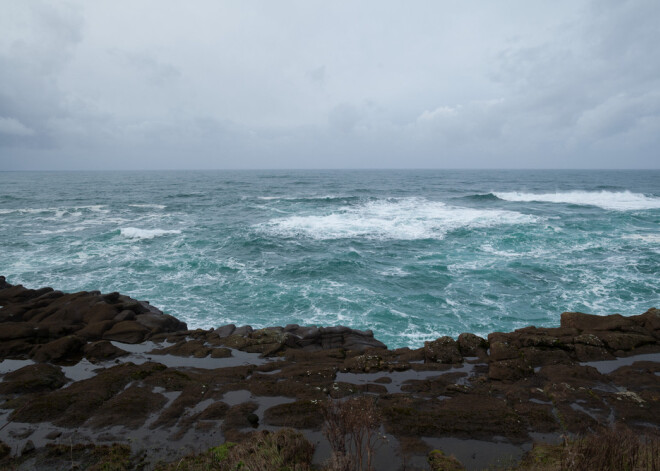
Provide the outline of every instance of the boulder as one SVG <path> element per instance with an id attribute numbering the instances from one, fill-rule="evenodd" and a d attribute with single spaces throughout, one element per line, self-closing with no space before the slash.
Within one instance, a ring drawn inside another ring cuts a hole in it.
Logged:
<path id="1" fill-rule="evenodd" d="M 58 389 L 64 385 L 67 381 L 61 368 L 49 364 L 39 363 L 26 366 L 14 371 L 7 373 L 0 384 L 0 394 L 18 394 L 51 391 Z"/>
<path id="2" fill-rule="evenodd" d="M 463 360 L 458 344 L 455 340 L 448 336 L 444 336 L 433 341 L 425 342 L 424 347 L 424 352 L 425 362 L 450 363 L 461 363 Z"/>
<path id="3" fill-rule="evenodd" d="M 12 340 L 34 338 L 37 334 L 37 327 L 34 325 L 29 323 L 13 322 L 3 322 L 0 331 L 0 342 L 8 341 Z"/>
<path id="4" fill-rule="evenodd" d="M 488 349 L 488 342 L 483 338 L 471 333 L 461 333 L 457 340 L 458 347 L 461 354 L 466 357 L 474 357 L 479 356 Z"/>
<path id="5" fill-rule="evenodd" d="M 657 338 L 660 338 L 660 309 L 652 308 L 646 312 L 638 316 L 630 316 L 634 321 L 645 329 L 649 334 L 653 335 Z"/>
<path id="6" fill-rule="evenodd" d="M 106 340 L 101 340 L 92 343 L 88 343 L 84 348 L 84 355 L 89 361 L 93 363 L 110 360 L 123 356 L 128 355 L 128 352 L 115 346 L 110 342 Z"/>
<path id="7" fill-rule="evenodd" d="M 220 327 L 214 330 L 214 334 L 215 332 L 220 338 L 224 338 L 230 336 L 236 329 L 236 328 L 235 324 L 229 324 Z"/>
<path id="8" fill-rule="evenodd" d="M 171 315 L 154 312 L 147 312 L 147 313 L 136 315 L 136 321 L 154 333 L 169 332 L 186 330 L 187 328 L 186 324 L 180 321 Z"/>
<path id="9" fill-rule="evenodd" d="M 235 336 L 245 337 L 249 335 L 253 332 L 253 328 L 249 325 L 245 325 L 237 328 L 233 331 L 231 335 L 237 335 Z"/>
<path id="10" fill-rule="evenodd" d="M 606 316 L 601 316 L 576 312 L 565 312 L 561 314 L 561 326 L 575 328 L 581 331 L 593 331 L 604 330 L 611 331 L 615 330 L 622 331 L 629 330 L 637 325 L 634 321 L 629 318 L 624 317 L 619 314 L 615 314 Z"/>
<path id="11" fill-rule="evenodd" d="M 3 290 L 11 287 L 12 285 L 6 282 L 6 280 L 5 276 L 0 276 L 0 290 Z"/>
<path id="12" fill-rule="evenodd" d="M 157 349 L 150 352 L 150 354 L 159 355 L 163 355 L 168 354 L 183 357 L 189 357 L 202 358 L 206 357 L 211 353 L 212 349 L 206 346 L 204 341 L 200 340 L 192 340 L 190 341 L 182 341 L 174 345 L 161 349 Z"/>
<path id="13" fill-rule="evenodd" d="M 292 335 L 294 347 L 309 351 L 328 350 L 340 348 L 347 350 L 358 351 L 363 351 L 370 348 L 387 348 L 383 343 L 375 339 L 371 330 L 361 331 L 343 326 L 325 327 L 306 327 L 288 326 L 288 333 Z"/>
<path id="14" fill-rule="evenodd" d="M 105 340 L 112 340 L 124 343 L 133 344 L 138 343 L 144 340 L 150 332 L 150 330 L 140 323 L 136 321 L 123 321 L 116 324 L 109 330 L 104 333 L 102 337 Z"/>
<path id="15" fill-rule="evenodd" d="M 82 356 L 82 348 L 85 344 L 85 340 L 77 336 L 71 335 L 55 340 L 43 345 L 39 345 L 34 348 L 31 354 L 32 358 L 38 362 L 58 362 L 76 360 Z"/>
<path id="16" fill-rule="evenodd" d="M 76 335 L 86 339 L 86 340 L 91 341 L 97 340 L 101 339 L 104 333 L 113 327 L 116 321 L 108 320 L 96 322 L 89 324 L 83 328 L 75 332 Z"/>

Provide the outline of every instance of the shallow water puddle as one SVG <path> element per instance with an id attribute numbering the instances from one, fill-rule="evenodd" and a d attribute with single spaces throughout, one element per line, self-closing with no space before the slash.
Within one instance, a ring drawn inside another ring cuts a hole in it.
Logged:
<path id="1" fill-rule="evenodd" d="M 254 402 L 258 404 L 258 408 L 254 412 L 258 417 L 261 422 L 263 419 L 263 413 L 268 409 L 275 406 L 295 402 L 295 398 L 280 396 L 254 396 L 247 390 L 238 390 L 234 391 L 230 391 L 224 394 L 221 400 L 230 406 L 233 406 L 247 402 Z"/>
<path id="2" fill-rule="evenodd" d="M 627 357 L 623 357 L 612 360 L 596 361 L 579 363 L 583 366 L 590 366 L 595 368 L 602 374 L 608 374 L 623 366 L 629 366 L 638 361 L 647 361 L 660 363 L 660 353 L 652 353 L 648 354 L 644 354 Z"/>
<path id="3" fill-rule="evenodd" d="M 403 371 L 394 371 L 392 372 L 384 371 L 373 373 L 353 373 L 337 372 L 335 382 L 340 382 L 352 384 L 379 384 L 386 388 L 388 393 L 401 393 L 404 383 L 415 380 L 423 380 L 435 378 L 448 374 L 465 373 L 464 377 L 457 379 L 457 384 L 464 385 L 471 376 L 476 365 L 467 363 L 459 367 L 453 367 L 444 371 L 418 371 L 410 369 Z M 387 378 L 391 380 L 390 382 L 378 382 L 382 378 Z"/>
<path id="4" fill-rule="evenodd" d="M 0 376 L 19 369 L 26 366 L 34 364 L 35 362 L 31 360 L 23 360 L 5 359 L 0 362 Z"/>
<path id="5" fill-rule="evenodd" d="M 251 353 L 243 352 L 239 350 L 231 349 L 232 356 L 227 358 L 213 358 L 209 356 L 203 358 L 189 357 L 183 357 L 167 354 L 164 355 L 151 353 L 153 350 L 165 348 L 175 344 L 169 343 L 164 343 L 160 344 L 148 341 L 141 344 L 125 344 L 114 341 L 110 342 L 116 347 L 127 351 L 132 354 L 118 359 L 121 363 L 132 362 L 138 365 L 150 361 L 161 363 L 168 367 L 182 367 L 208 369 L 212 369 L 248 365 L 262 365 L 274 361 L 273 359 L 261 358 L 258 353 Z"/>
<path id="6" fill-rule="evenodd" d="M 422 437 L 423 440 L 431 446 L 436 449 L 442 450 L 445 454 L 454 456 L 464 465 L 467 470 L 474 470 L 491 469 L 498 466 L 511 464 L 519 461 L 524 453 L 531 448 L 531 444 L 516 445 L 506 442 L 495 442 L 479 440 L 453 438 L 449 437 L 438 438 L 434 437 Z"/>

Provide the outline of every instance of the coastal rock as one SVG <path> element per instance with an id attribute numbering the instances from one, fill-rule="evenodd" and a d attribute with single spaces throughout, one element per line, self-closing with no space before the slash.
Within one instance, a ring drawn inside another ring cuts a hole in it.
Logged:
<path id="1" fill-rule="evenodd" d="M 186 324 L 180 321 L 174 317 L 163 313 L 159 311 L 152 311 L 142 314 L 138 314 L 136 317 L 136 321 L 147 329 L 153 334 L 164 332 L 169 332 L 182 330 L 186 330 Z"/>
<path id="2" fill-rule="evenodd" d="M 102 338 L 105 340 L 112 340 L 123 343 L 132 344 L 138 343 L 144 340 L 149 333 L 149 330 L 141 324 L 135 321 L 122 321 L 112 326 L 113 327 L 104 333 Z"/>
<path id="3" fill-rule="evenodd" d="M 636 323 L 644 328 L 648 332 L 653 334 L 656 339 L 660 339 L 660 309 L 652 308 L 646 312 L 638 316 L 630 316 Z"/>
<path id="4" fill-rule="evenodd" d="M 633 329 L 637 325 L 632 319 L 624 317 L 619 314 L 615 314 L 607 316 L 600 316 L 575 312 L 565 312 L 561 314 L 561 326 L 573 328 L 583 331 L 627 331 Z"/>
<path id="5" fill-rule="evenodd" d="M 80 349 L 86 341 L 103 339 L 131 343 L 136 343 L 159 333 L 186 330 L 186 324 L 162 312 L 145 302 L 140 302 L 118 293 L 103 295 L 96 291 L 66 294 L 49 288 L 32 290 L 19 285 L 13 286 L 2 277 L 0 285 L 0 354 L 4 357 L 36 356 L 37 361 L 64 361 L 80 357 L 82 353 Z"/>
<path id="6" fill-rule="evenodd" d="M 161 409 L 167 401 L 162 394 L 153 392 L 152 388 L 139 385 L 132 385 L 112 398 L 103 403 L 87 423 L 88 427 L 99 428 L 121 425 L 130 429 L 134 429 L 142 425 L 151 414 Z"/>
<path id="7" fill-rule="evenodd" d="M 90 362 L 95 363 L 101 361 L 105 361 L 128 355 L 128 352 L 115 346 L 110 342 L 106 340 L 102 340 L 91 343 L 88 343 L 84 348 L 84 355 Z"/>
<path id="8" fill-rule="evenodd" d="M 81 329 L 76 331 L 76 335 L 84 338 L 89 341 L 92 341 L 101 339 L 104 333 L 109 330 L 114 326 L 115 322 L 114 320 L 106 320 L 104 321 L 94 322 L 87 325 Z"/>
<path id="9" fill-rule="evenodd" d="M 222 326 L 214 330 L 214 333 L 220 337 L 220 338 L 224 338 L 227 337 L 233 333 L 236 329 L 236 328 L 235 324 L 227 324 L 229 325 Z"/>
<path id="10" fill-rule="evenodd" d="M 215 335 L 220 335 L 220 344 L 248 352 L 271 356 L 278 354 L 288 349 L 301 349 L 308 352 L 339 349 L 355 351 L 363 351 L 371 348 L 384 349 L 387 347 L 383 343 L 375 339 L 371 330 L 361 331 L 343 326 L 329 327 L 303 327 L 296 325 L 290 325 L 285 328 L 279 327 L 272 327 L 254 330 L 249 325 L 237 328 L 231 324 L 214 330 Z"/>
<path id="11" fill-rule="evenodd" d="M 0 290 L 3 290 L 8 288 L 12 286 L 6 282 L 6 277 L 4 276 L 0 276 Z"/>
<path id="12" fill-rule="evenodd" d="M 67 381 L 61 368 L 48 364 L 40 363 L 25 366 L 12 372 L 6 374 L 0 384 L 0 394 L 14 394 L 33 393 L 57 390 L 64 385 Z"/>
<path id="13" fill-rule="evenodd" d="M 483 338 L 471 333 L 461 333 L 457 340 L 459 350 L 462 356 L 467 357 L 483 357 L 487 354 L 488 344 L 487 340 L 483 339 Z"/>
<path id="14" fill-rule="evenodd" d="M 37 345 L 30 355 L 36 362 L 49 362 L 47 361 L 58 362 L 82 358 L 82 349 L 86 342 L 80 337 L 72 335 L 54 340 L 44 345 Z"/>
<path id="15" fill-rule="evenodd" d="M 357 351 L 363 351 L 370 348 L 387 348 L 383 343 L 375 339 L 371 330 L 363 331 L 349 328 L 344 326 L 326 327 L 309 327 L 289 326 L 287 332 L 293 336 L 295 348 L 301 348 L 306 351 L 330 350 L 340 348 Z"/>
<path id="16" fill-rule="evenodd" d="M 459 349 L 459 345 L 455 340 L 447 336 L 445 336 L 430 342 L 425 342 L 424 349 L 425 362 L 452 363 L 461 363 L 463 358 Z"/>
<path id="17" fill-rule="evenodd" d="M 206 346 L 204 341 L 199 340 L 194 340 L 190 341 L 182 341 L 172 346 L 161 349 L 157 349 L 150 352 L 152 354 L 164 355 L 167 354 L 184 357 L 189 357 L 202 358 L 206 357 L 211 353 L 212 349 Z"/>
<path id="18" fill-rule="evenodd" d="M 268 427 L 293 426 L 314 437 L 324 425 L 324 404 L 345 402 L 361 395 L 373 400 L 377 421 L 392 438 L 392 445 L 424 462 L 436 440 L 453 439 L 480 440 L 508 447 L 527 447 L 538 434 L 583 433 L 611 423 L 624 424 L 640 435 L 660 426 L 660 338 L 660 312 L 654 308 L 639 316 L 593 316 L 573 312 L 563 315 L 561 328 L 528 327 L 511 332 L 490 333 L 487 340 L 469 333 L 427 341 L 422 348 L 389 350 L 370 332 L 341 327 L 291 326 L 257 329 L 227 325 L 214 330 L 191 330 L 147 304 L 117 293 L 82 292 L 69 294 L 11 286 L 0 278 L 0 360 L 19 359 L 18 363 L 5 363 L 0 383 L 0 402 L 4 408 L 3 439 L 18 451 L 29 437 L 64 437 L 67 452 L 76 451 L 83 441 L 127 440 L 151 453 L 154 443 L 164 444 L 145 463 L 166 457 L 179 460 L 185 445 L 208 449 L 226 440 L 247 443 Z M 150 342 L 123 350 L 110 341 Z M 453 461 L 433 460 L 435 466 L 459 466 Z M 349 417 L 358 426 L 371 417 Z M 38 449 L 25 460 L 47 452 Z M 84 355 L 94 366 L 77 361 Z M 30 358 L 43 362 L 30 365 Z"/>

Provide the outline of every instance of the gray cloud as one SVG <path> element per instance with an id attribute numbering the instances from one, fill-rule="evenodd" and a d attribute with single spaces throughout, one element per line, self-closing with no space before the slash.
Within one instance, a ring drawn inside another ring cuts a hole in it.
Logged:
<path id="1" fill-rule="evenodd" d="M 143 52 L 128 52 L 112 49 L 107 52 L 111 57 L 115 57 L 119 59 L 119 66 L 126 66 L 131 67 L 140 73 L 144 74 L 149 82 L 154 85 L 162 85 L 171 80 L 178 78 L 181 74 L 180 70 L 174 65 L 161 61 L 149 53 Z"/>
<path id="2" fill-rule="evenodd" d="M 464 167 L 659 167 L 655 154 L 660 143 L 660 37 L 660 4 L 653 0 L 623 1 L 559 1 L 547 6 L 521 0 L 473 5 L 422 1 L 413 6 L 399 2 L 258 2 L 249 4 L 202 1 L 194 9 L 172 0 L 146 0 L 130 7 L 78 0 L 68 3 L 11 0 L 5 3 L 0 29 L 0 169 L 43 168 Z"/>

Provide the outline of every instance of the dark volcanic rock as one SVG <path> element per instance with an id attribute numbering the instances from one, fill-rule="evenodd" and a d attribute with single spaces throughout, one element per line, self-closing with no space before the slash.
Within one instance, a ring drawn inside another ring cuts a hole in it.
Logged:
<path id="1" fill-rule="evenodd" d="M 78 359 L 82 357 L 82 351 L 85 341 L 80 337 L 71 335 L 54 340 L 46 344 L 36 346 L 31 355 L 34 360 L 38 362 L 49 362 L 47 361 L 58 362 L 68 360 Z"/>
<path id="2" fill-rule="evenodd" d="M 91 343 L 88 343 L 84 348 L 84 355 L 90 362 L 94 363 L 100 361 L 105 361 L 128 355 L 126 351 L 114 346 L 112 343 L 106 340 L 102 340 Z"/>
<path id="3" fill-rule="evenodd" d="M 162 312 L 145 302 L 140 302 L 116 293 L 103 295 L 98 292 L 82 292 L 67 294 L 47 288 L 31 290 L 19 285 L 13 286 L 0 278 L 0 357 L 34 356 L 37 361 L 67 361 L 79 359 L 85 341 L 104 339 L 130 343 L 137 343 L 159 333 L 186 330 L 186 324 Z"/>
<path id="4" fill-rule="evenodd" d="M 425 342 L 424 349 L 425 362 L 452 363 L 461 363 L 463 358 L 459 349 L 459 344 L 453 339 L 451 337 L 445 336 L 430 342 Z"/>
<path id="5" fill-rule="evenodd" d="M 190 341 L 181 341 L 172 346 L 161 349 L 153 350 L 150 354 L 169 354 L 177 356 L 188 357 L 203 358 L 208 356 L 212 352 L 211 348 L 206 346 L 202 340 L 192 340 Z"/>
<path id="6" fill-rule="evenodd" d="M 81 429 L 100 440 L 147 436 L 163 446 L 168 454 L 192 441 L 197 449 L 218 446 L 219 440 L 248 441 L 264 428 L 287 426 L 317 431 L 323 427 L 324 404 L 344 402 L 362 394 L 374 399 L 373 404 L 385 430 L 401 445 L 402 452 L 426 456 L 431 447 L 423 439 L 454 438 L 528 444 L 536 434 L 584 433 L 612 423 L 624 424 L 640 435 L 660 426 L 660 311 L 654 308 L 639 316 L 595 316 L 579 313 L 563 313 L 560 328 L 528 327 L 507 333 L 491 333 L 486 340 L 470 333 L 461 334 L 457 340 L 443 336 L 417 349 L 401 348 L 391 352 L 370 332 L 342 327 L 287 326 L 258 329 L 230 324 L 214 330 L 185 330 L 185 325 L 148 304 L 117 293 L 82 292 L 66 294 L 49 289 L 33 290 L 10 285 L 0 276 L 0 358 L 42 361 L 2 375 L 0 383 L 6 430 L 2 438 L 18 453 L 29 436 L 52 436 L 39 427 L 56 427 L 51 439 L 62 436 L 69 454 Z M 142 346 L 120 349 L 109 340 L 133 343 L 149 340 L 159 345 L 147 354 Z M 349 418 L 354 427 L 369 419 L 361 410 Z M 73 364 L 84 355 L 91 362 L 60 368 L 53 363 Z M 435 468 L 456 464 L 434 459 Z M 24 459 L 28 460 L 41 453 L 39 449 Z M 112 436 L 102 430 L 112 426 Z"/>
<path id="7" fill-rule="evenodd" d="M 148 417 L 153 413 L 161 409 L 167 401 L 165 397 L 159 393 L 153 393 L 152 388 L 136 385 L 132 385 L 104 403 L 96 412 L 87 424 L 93 428 L 97 428 L 120 425 L 130 428 L 136 428 L 143 424 Z"/>
<path id="8" fill-rule="evenodd" d="M 236 328 L 235 324 L 229 324 L 218 328 L 214 331 L 220 338 L 224 338 L 227 337 L 233 333 L 236 329 Z"/>
<path id="9" fill-rule="evenodd" d="M 6 280 L 5 276 L 0 276 L 0 290 L 3 290 L 8 288 L 12 286 L 6 282 Z"/>
<path id="10" fill-rule="evenodd" d="M 145 339 L 149 333 L 149 330 L 141 324 L 135 321 L 121 321 L 103 334 L 103 339 L 108 340 L 112 340 L 124 343 L 131 344 L 139 343 Z"/>
<path id="11" fill-rule="evenodd" d="M 458 346 L 461 354 L 466 357 L 484 357 L 488 348 L 488 342 L 484 339 L 472 333 L 461 333 L 457 340 Z"/>
<path id="12" fill-rule="evenodd" d="M 0 384 L 0 394 L 12 394 L 31 393 L 56 390 L 66 383 L 66 379 L 60 367 L 42 363 L 27 366 L 6 374 Z"/>
<path id="13" fill-rule="evenodd" d="M 338 349 L 361 351 L 371 348 L 385 349 L 386 347 L 383 343 L 375 339 L 372 331 L 361 331 L 342 326 L 330 327 L 303 327 L 296 325 L 289 325 L 285 328 L 276 327 L 254 330 L 249 326 L 245 326 L 237 328 L 232 324 L 215 329 L 214 333 L 220 337 L 220 343 L 226 346 L 253 353 L 260 353 L 264 356 L 270 356 L 275 355 L 287 349 L 301 349 L 309 352 Z"/>

